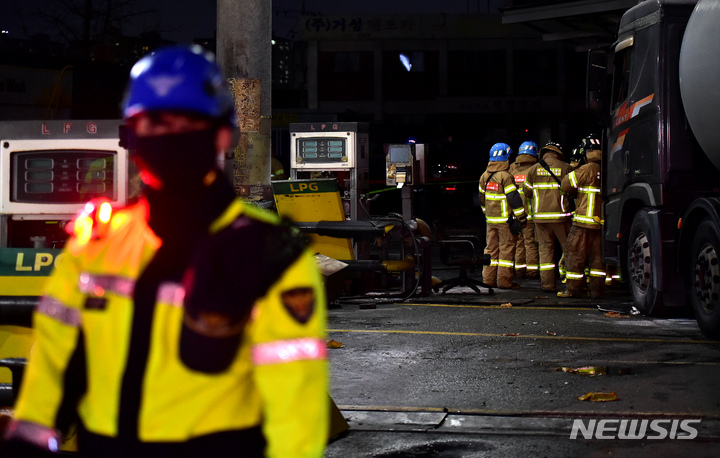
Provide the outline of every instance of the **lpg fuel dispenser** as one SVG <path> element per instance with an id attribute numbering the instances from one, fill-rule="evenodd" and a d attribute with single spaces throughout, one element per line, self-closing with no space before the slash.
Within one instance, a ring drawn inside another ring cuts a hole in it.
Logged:
<path id="1" fill-rule="evenodd" d="M 406 144 L 385 144 L 384 147 L 386 162 L 386 185 L 401 188 L 402 208 L 402 215 L 405 220 L 409 220 L 413 218 L 414 214 L 413 209 L 413 199 L 414 185 L 420 185 L 425 183 L 425 144 L 418 144 L 408 143 Z"/>
<path id="2" fill-rule="evenodd" d="M 345 212 L 346 219 L 355 221 L 368 219 L 369 214 L 366 206 L 360 200 L 369 192 L 369 123 L 340 122 L 338 123 L 291 123 L 289 127 L 291 140 L 290 154 L 291 162 L 291 180 L 325 178 L 336 178 L 339 186 Z"/>
<path id="3" fill-rule="evenodd" d="M 45 283 L 55 264 L 62 262 L 62 249 L 69 235 L 65 227 L 90 200 L 102 199 L 112 205 L 125 206 L 129 197 L 129 171 L 127 150 L 119 145 L 120 120 L 74 120 L 70 121 L 0 121 L 0 405 L 11 405 L 17 392 L 17 383 L 21 372 L 34 340 L 31 317 Z"/>

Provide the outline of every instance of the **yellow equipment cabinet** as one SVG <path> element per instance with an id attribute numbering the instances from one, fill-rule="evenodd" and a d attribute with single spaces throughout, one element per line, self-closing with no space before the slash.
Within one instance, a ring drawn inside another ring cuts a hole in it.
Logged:
<path id="1" fill-rule="evenodd" d="M 316 180 L 295 180 L 273 181 L 272 185 L 276 207 L 279 215 L 297 222 L 345 221 L 345 214 L 340 196 L 338 183 L 336 179 L 320 179 Z M 355 260 L 351 239 L 308 234 L 312 242 L 312 248 L 315 252 L 334 259 L 347 260 Z"/>

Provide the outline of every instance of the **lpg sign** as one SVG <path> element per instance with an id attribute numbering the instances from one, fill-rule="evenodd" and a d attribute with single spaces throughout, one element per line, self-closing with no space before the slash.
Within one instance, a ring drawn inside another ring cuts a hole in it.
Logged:
<path id="1" fill-rule="evenodd" d="M 48 276 L 54 267 L 62 258 L 60 249 L 41 249 L 7 248 L 0 250 L 0 276 Z"/>

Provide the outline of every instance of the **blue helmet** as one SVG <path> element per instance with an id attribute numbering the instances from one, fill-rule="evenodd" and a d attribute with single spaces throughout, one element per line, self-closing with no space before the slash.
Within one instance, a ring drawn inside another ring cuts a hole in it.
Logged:
<path id="1" fill-rule="evenodd" d="M 122 105 L 123 116 L 127 119 L 142 113 L 152 111 L 174 111 L 214 118 L 226 118 L 229 123 L 233 114 L 234 101 L 228 90 L 226 80 L 213 55 L 198 45 L 179 45 L 160 49 L 140 59 L 133 67 L 130 73 L 130 81 Z"/>
<path id="2" fill-rule="evenodd" d="M 504 143 L 497 143 L 491 147 L 489 155 L 489 161 L 506 161 L 513 152 L 511 148 L 508 144 Z"/>
<path id="3" fill-rule="evenodd" d="M 530 155 L 536 157 L 538 156 L 538 146 L 535 142 L 531 141 L 524 141 L 520 146 L 518 151 L 518 155 L 524 155 L 522 154 Z"/>

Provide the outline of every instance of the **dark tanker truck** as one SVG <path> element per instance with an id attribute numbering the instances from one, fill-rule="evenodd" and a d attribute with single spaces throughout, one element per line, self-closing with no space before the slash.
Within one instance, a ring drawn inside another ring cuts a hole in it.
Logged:
<path id="1" fill-rule="evenodd" d="M 679 0 L 652 0 L 642 2 L 625 13 L 620 22 L 616 41 L 610 50 L 592 50 L 588 59 L 588 106 L 606 120 L 603 138 L 604 250 L 607 264 L 622 268 L 633 294 L 635 305 L 644 315 L 655 315 L 673 308 L 691 305 L 701 330 L 709 337 L 720 338 L 720 0 L 683 1 Z M 612 84 L 607 84 L 607 62 L 612 59 Z"/>

